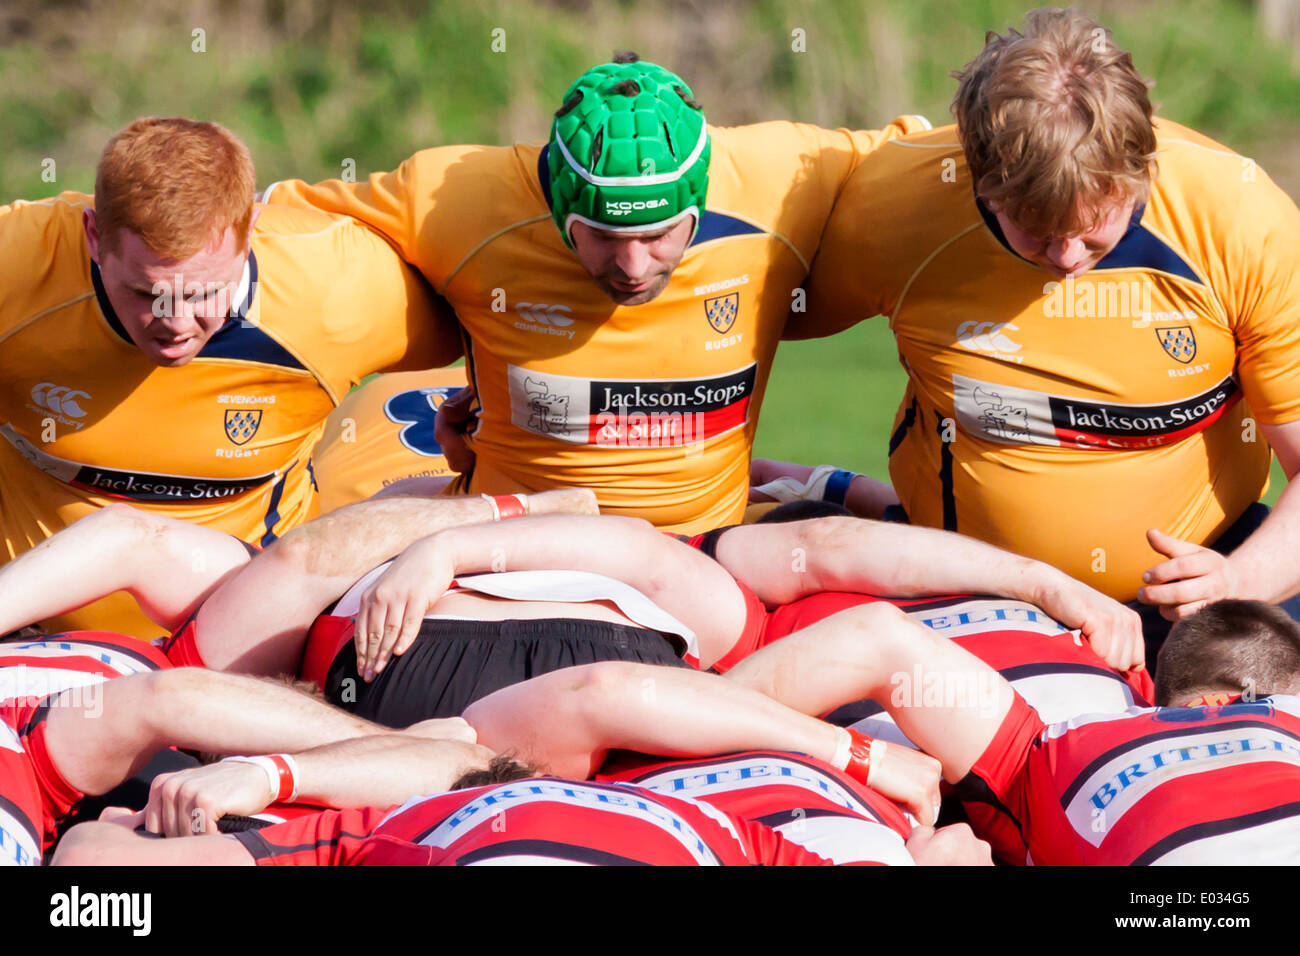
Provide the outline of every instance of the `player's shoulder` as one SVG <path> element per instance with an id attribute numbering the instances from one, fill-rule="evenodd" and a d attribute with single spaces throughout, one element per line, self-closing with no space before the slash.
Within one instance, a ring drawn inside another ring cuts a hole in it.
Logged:
<path id="1" fill-rule="evenodd" d="M 34 201 L 18 200 L 0 207 L 0 243 L 7 261 L 11 263 L 16 256 L 27 260 L 36 255 L 47 259 L 60 248 L 85 248 L 82 239 L 82 217 L 85 210 L 93 208 L 93 198 L 85 193 L 65 192 L 56 196 Z"/>
<path id="2" fill-rule="evenodd" d="M 1252 157 L 1242 155 L 1216 140 L 1169 120 L 1157 119 L 1155 125 L 1157 135 L 1156 174 L 1152 182 L 1152 203 L 1164 207 L 1164 214 L 1172 219 L 1187 217 L 1229 229 L 1238 227 L 1257 228 L 1259 218 L 1270 219 L 1286 207 L 1294 205 Z"/>

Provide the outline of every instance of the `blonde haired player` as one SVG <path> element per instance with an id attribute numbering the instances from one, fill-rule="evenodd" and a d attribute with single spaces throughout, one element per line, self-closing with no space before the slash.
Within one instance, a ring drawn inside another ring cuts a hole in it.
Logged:
<path id="1" fill-rule="evenodd" d="M 822 335 L 879 313 L 888 314 L 909 379 L 890 444 L 890 477 L 911 522 L 967 534 L 1054 565 L 1122 601 L 1145 601 L 1149 655 L 1158 647 L 1162 623 L 1224 596 L 1280 601 L 1299 591 L 1300 496 L 1288 487 L 1271 516 L 1257 502 L 1268 480 L 1271 444 L 1289 478 L 1300 469 L 1300 288 L 1291 275 L 1300 250 L 1300 215 L 1294 202 L 1248 159 L 1189 129 L 1153 115 L 1146 82 L 1108 31 L 1076 11 L 1041 9 L 1028 14 L 1023 33 L 990 34 L 984 50 L 962 71 L 954 105 L 958 124 L 886 143 L 862 162 L 839 198 L 808 281 L 809 313 L 799 331 Z"/>
<path id="2" fill-rule="evenodd" d="M 385 368 L 425 368 L 445 364 L 460 352 L 451 316 L 383 240 L 350 220 L 313 211 L 255 206 L 253 161 L 243 143 L 220 126 L 183 119 L 142 119 L 121 130 L 107 145 L 97 171 L 94 197 L 68 191 L 52 199 L 0 206 L 0 248 L 9 278 L 0 287 L 0 531 L 8 557 L 22 553 L 61 528 L 115 500 L 226 532 L 252 545 L 264 544 L 317 512 L 310 458 L 327 415 L 365 375 Z M 53 629 L 100 628 L 147 636 L 155 632 L 123 594 L 50 622 Z"/>

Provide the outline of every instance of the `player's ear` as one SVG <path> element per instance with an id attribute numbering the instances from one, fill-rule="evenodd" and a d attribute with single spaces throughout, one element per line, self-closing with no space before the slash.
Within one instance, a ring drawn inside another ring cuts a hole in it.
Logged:
<path id="1" fill-rule="evenodd" d="M 94 210 L 88 208 L 83 210 L 82 221 L 83 229 L 85 234 L 90 257 L 95 263 L 99 265 L 99 256 L 98 252 L 99 236 L 96 217 Z"/>

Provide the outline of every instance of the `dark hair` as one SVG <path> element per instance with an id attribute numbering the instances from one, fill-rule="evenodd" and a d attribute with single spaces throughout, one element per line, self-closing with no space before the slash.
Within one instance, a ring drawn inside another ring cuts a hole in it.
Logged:
<path id="1" fill-rule="evenodd" d="M 755 523 L 783 523 L 827 517 L 854 517 L 853 512 L 842 506 L 830 502 L 797 500 L 784 503 L 763 514 Z"/>
<path id="2" fill-rule="evenodd" d="M 1173 627 L 1159 653 L 1155 679 L 1156 705 L 1171 706 L 1171 702 L 1214 691 L 1247 692 L 1257 696 L 1293 692 L 1300 675 L 1300 625 L 1276 606 L 1257 601 L 1223 600 L 1210 604 Z"/>
<path id="3" fill-rule="evenodd" d="M 457 790 L 510 782 L 537 776 L 539 771 L 536 767 L 517 761 L 511 753 L 494 755 L 487 768 L 468 771 L 455 781 L 449 789 L 453 791 Z"/>

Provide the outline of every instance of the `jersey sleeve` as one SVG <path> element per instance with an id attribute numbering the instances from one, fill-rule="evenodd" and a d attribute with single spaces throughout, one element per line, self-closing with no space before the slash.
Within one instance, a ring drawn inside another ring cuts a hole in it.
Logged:
<path id="1" fill-rule="evenodd" d="M 354 218 L 387 240 L 404 260 L 417 268 L 435 289 L 441 290 L 455 268 L 486 234 L 498 227 L 492 212 L 498 202 L 508 203 L 516 173 L 514 150 L 471 146 L 448 146 L 423 150 L 406 159 L 395 171 L 374 173 L 361 182 L 329 180 L 313 185 L 294 179 L 271 184 L 265 192 L 265 203 L 313 208 Z"/>
<path id="2" fill-rule="evenodd" d="M 328 811 L 304 816 L 265 828 L 232 834 L 232 838 L 238 840 L 253 857 L 257 865 L 276 866 L 328 866 L 349 865 L 359 853 L 372 832 L 386 816 L 387 810 L 374 808 Z"/>
<path id="3" fill-rule="evenodd" d="M 1017 692 L 1011 707 L 985 750 L 971 768 L 969 775 L 957 785 L 958 796 L 964 799 L 974 795 L 982 786 L 988 789 L 1023 827 L 1027 823 L 1028 791 L 1026 776 L 1026 764 L 1034 743 L 1046 727 L 1037 713 Z"/>
<path id="4" fill-rule="evenodd" d="M 277 207 L 264 207 L 257 233 L 259 268 L 275 277 L 275 301 L 263 304 L 264 313 L 285 316 L 280 328 L 294 350 L 340 397 L 373 372 L 429 369 L 447 365 L 460 355 L 461 340 L 454 312 L 415 269 L 408 265 L 383 238 L 348 218 Z M 270 295 L 270 283 L 264 282 L 259 293 Z"/>
<path id="5" fill-rule="evenodd" d="M 418 261 L 418 232 L 422 210 L 416 200 L 420 193 L 418 154 L 403 162 L 396 171 L 372 173 L 364 182 L 349 182 L 339 179 L 327 180 L 313 185 L 300 180 L 287 180 L 271 184 L 264 192 L 264 201 L 316 209 L 349 216 L 365 224 L 386 238 L 406 261 L 414 263 Z"/>
<path id="6" fill-rule="evenodd" d="M 1224 280 L 1230 292 L 1225 302 L 1238 344 L 1237 369 L 1244 395 L 1261 424 L 1276 425 L 1300 420 L 1300 381 L 1295 370 L 1300 361 L 1300 275 L 1296 274 L 1295 263 L 1300 260 L 1300 211 L 1290 197 L 1260 170 L 1255 170 L 1250 160 L 1241 159 L 1244 182 L 1235 187 L 1236 200 L 1223 204 L 1225 214 L 1231 206 L 1226 235 L 1222 239 Z"/>

